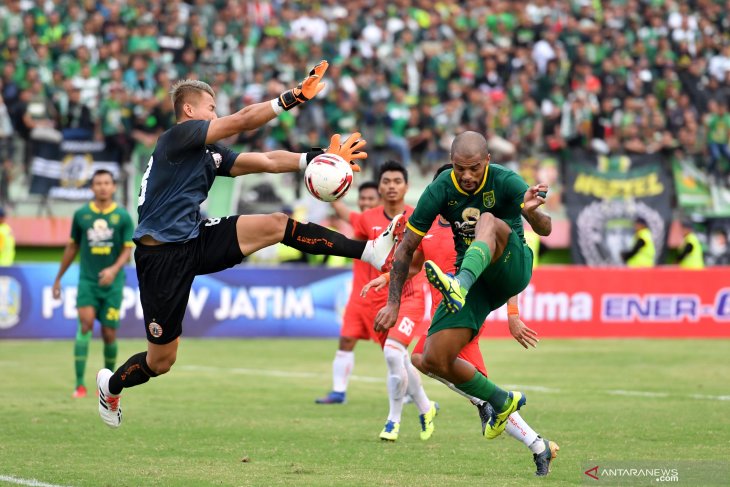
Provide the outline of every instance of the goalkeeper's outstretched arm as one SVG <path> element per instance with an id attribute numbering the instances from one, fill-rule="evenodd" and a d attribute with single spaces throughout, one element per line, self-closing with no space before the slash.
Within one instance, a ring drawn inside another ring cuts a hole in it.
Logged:
<path id="1" fill-rule="evenodd" d="M 308 76 L 295 88 L 284 92 L 277 98 L 245 107 L 234 114 L 211 120 L 206 137 L 206 144 L 210 144 L 239 133 L 259 128 L 267 123 L 282 112 L 290 109 L 315 97 L 325 86 L 322 78 L 328 67 L 327 61 L 322 61 L 310 71 Z"/>
<path id="2" fill-rule="evenodd" d="M 240 153 L 236 158 L 230 172 L 233 177 L 255 173 L 278 173 L 293 172 L 305 169 L 308 163 L 312 161 L 316 156 L 326 152 L 337 155 L 350 163 L 354 171 L 360 171 L 359 167 L 354 161 L 363 159 L 367 157 L 367 153 L 359 150 L 366 145 L 366 141 L 360 138 L 360 134 L 356 132 L 343 142 L 339 134 L 333 134 L 330 145 L 327 149 L 314 148 L 304 153 L 294 153 L 280 150 L 263 153 Z"/>

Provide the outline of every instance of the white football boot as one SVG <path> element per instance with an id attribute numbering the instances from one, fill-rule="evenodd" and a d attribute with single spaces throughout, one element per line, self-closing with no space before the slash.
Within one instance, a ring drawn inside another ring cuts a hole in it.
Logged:
<path id="1" fill-rule="evenodd" d="M 110 377 L 114 374 L 111 370 L 104 368 L 97 373 L 97 384 L 99 400 L 99 413 L 103 422 L 112 428 L 118 428 L 122 420 L 122 411 L 120 405 L 120 396 L 110 394 L 108 386 Z"/>
<path id="2" fill-rule="evenodd" d="M 374 239 L 367 241 L 365 250 L 362 255 L 361 260 L 371 265 L 377 269 L 383 271 L 386 264 L 392 256 L 395 247 L 404 232 L 403 214 L 399 214 L 394 217 L 384 232 Z"/>

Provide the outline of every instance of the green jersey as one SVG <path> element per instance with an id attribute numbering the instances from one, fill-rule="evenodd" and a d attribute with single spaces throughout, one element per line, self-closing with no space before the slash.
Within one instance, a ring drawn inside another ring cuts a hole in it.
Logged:
<path id="1" fill-rule="evenodd" d="M 133 224 L 129 214 L 125 209 L 114 204 L 102 211 L 98 209 L 94 203 L 90 202 L 75 212 L 72 223 L 71 238 L 80 247 L 80 280 L 98 281 L 98 275 L 101 270 L 114 264 L 125 246 L 132 246 Z M 123 270 L 117 274 L 113 285 L 123 284 L 125 277 Z"/>
<path id="2" fill-rule="evenodd" d="M 727 144 L 730 139 L 730 114 L 714 114 L 709 117 L 707 125 L 708 127 L 707 134 L 708 142 L 712 143 Z"/>
<path id="3" fill-rule="evenodd" d="M 449 221 L 452 227 L 457 255 L 457 267 L 461 263 L 464 253 L 472 242 L 475 235 L 475 226 L 481 214 L 487 212 L 506 222 L 524 243 L 524 234 L 521 213 L 522 204 L 528 185 L 517 173 L 497 164 L 489 164 L 485 173 L 484 179 L 478 188 L 471 194 L 461 189 L 452 170 L 445 171 L 425 189 L 419 200 L 415 209 L 406 226 L 412 231 L 422 236 L 426 234 L 435 219 L 439 214 Z"/>

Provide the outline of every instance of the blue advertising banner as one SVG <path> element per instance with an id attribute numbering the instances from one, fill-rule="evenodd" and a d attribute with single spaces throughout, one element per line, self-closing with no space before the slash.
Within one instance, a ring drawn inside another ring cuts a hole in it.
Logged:
<path id="1" fill-rule="evenodd" d="M 199 276 L 194 281 L 183 326 L 183 336 L 195 337 L 339 337 L 342 315 L 350 292 L 352 275 L 350 269 L 325 269 L 306 267 L 279 267 L 274 268 L 252 267 L 235 268 L 211 275 Z M 0 268 L 0 338 L 72 338 L 76 332 L 76 285 L 78 278 L 78 267 L 74 265 L 67 272 L 62 281 L 62 297 L 58 301 L 52 297 L 52 287 L 58 268 L 57 264 L 39 264 Z M 122 306 L 120 310 L 121 324 L 118 334 L 122 337 L 146 337 L 135 269 L 128 266 Z"/>

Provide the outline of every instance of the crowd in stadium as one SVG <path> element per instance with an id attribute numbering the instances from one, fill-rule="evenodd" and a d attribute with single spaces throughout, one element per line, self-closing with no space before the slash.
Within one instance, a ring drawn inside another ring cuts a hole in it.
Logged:
<path id="1" fill-rule="evenodd" d="M 730 2 L 654 0 L 573 1 L 543 0 L 493 1 L 360 0 L 312 2 L 223 0 L 117 1 L 6 0 L 0 8 L 0 145 L 4 182 L 22 166 L 12 164 L 12 153 L 34 139 L 97 138 L 119 147 L 127 157 L 133 144 L 153 145 L 158 134 L 175 122 L 168 93 L 172 80 L 195 77 L 209 82 L 217 93 L 217 113 L 223 116 L 248 104 L 272 98 L 301 79 L 307 68 L 321 59 L 329 59 L 328 88 L 319 101 L 282 115 L 265 129 L 241 135 L 237 141 L 250 150 L 298 149 L 327 145 L 327 134 L 360 130 L 368 140 L 372 165 L 387 154 L 429 170 L 442 162 L 454 134 L 469 128 L 487 134 L 491 149 L 504 161 L 579 146 L 602 153 L 652 153 L 675 150 L 694 158 L 717 181 L 726 184 L 730 159 L 730 18 L 727 14 Z M 19 150 L 15 160 L 29 162 L 29 150 Z"/>

